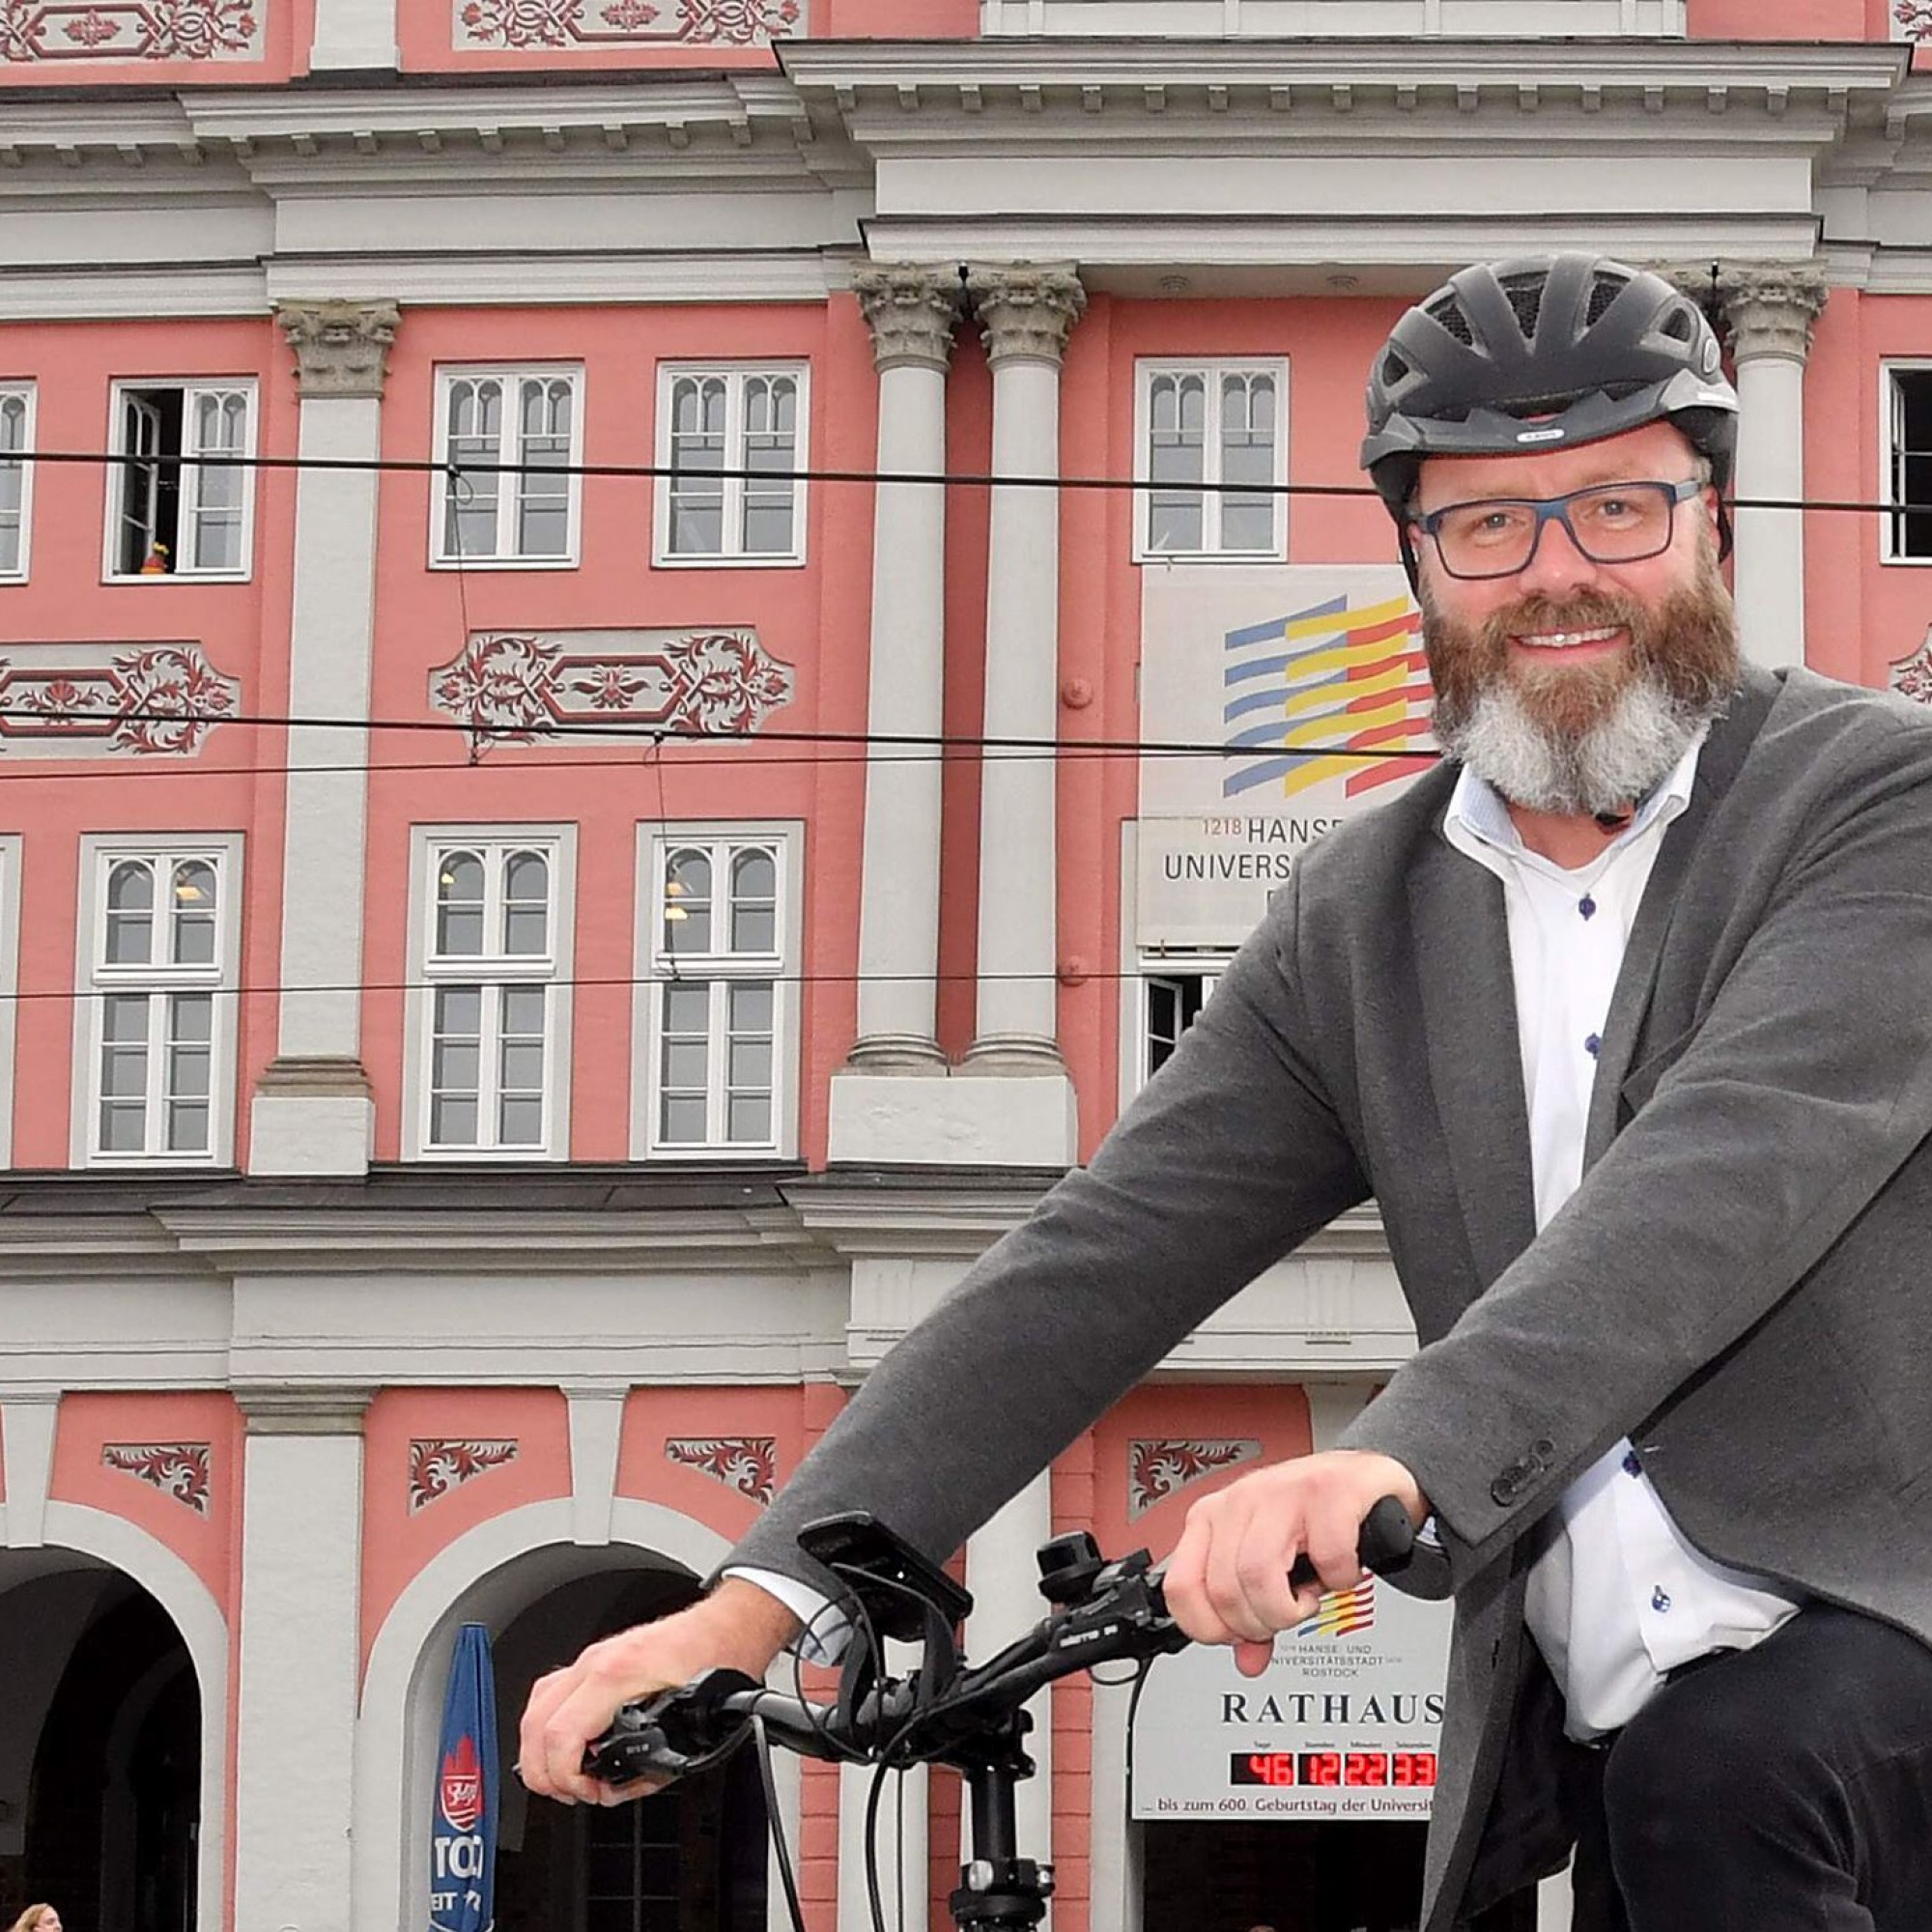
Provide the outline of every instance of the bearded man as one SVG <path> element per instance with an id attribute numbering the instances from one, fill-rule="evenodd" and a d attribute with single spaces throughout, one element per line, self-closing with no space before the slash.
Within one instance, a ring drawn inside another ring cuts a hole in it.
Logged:
<path id="1" fill-rule="evenodd" d="M 1576 1925 L 1641 1932 L 1923 1932 L 1932 1915 L 1932 720 L 1901 702 L 1807 674 L 1745 668 L 1719 567 L 1738 402 L 1698 308 L 1658 276 L 1570 254 L 1468 269 L 1403 318 L 1375 362 L 1365 454 L 1423 606 L 1443 767 L 1308 854 L 1174 1055 L 1083 1171 L 1067 1177 L 872 1377 L 697 1606 L 599 1644 L 534 1690 L 520 1762 L 531 1788 L 573 1800 L 609 1799 L 580 1766 L 617 1704 L 718 1662 L 759 1673 L 837 1585 L 795 1548 L 799 1526 L 835 1510 L 868 1509 L 941 1559 L 1232 1293 L 1347 1208 L 1375 1196 L 1423 1346 L 1331 1451 L 1259 1468 L 1193 1506 L 1165 1581 L 1179 1622 L 1256 1673 L 1315 1602 L 1288 1574 L 1304 1551 L 1329 1589 L 1355 1583 L 1357 1527 L 1379 1497 L 1398 1495 L 1425 1533 L 1404 1585 L 1456 1596 L 1456 1621 L 1422 1922 L 1432 1932 L 1472 1922 L 1575 1855 Z"/>

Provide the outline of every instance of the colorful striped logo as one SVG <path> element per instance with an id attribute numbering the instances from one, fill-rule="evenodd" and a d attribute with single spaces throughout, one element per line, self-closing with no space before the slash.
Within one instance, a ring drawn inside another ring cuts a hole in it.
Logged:
<path id="1" fill-rule="evenodd" d="M 1434 696 L 1420 640 L 1420 613 L 1406 595 L 1355 606 L 1344 594 L 1280 618 L 1232 631 L 1224 636 L 1225 743 L 1230 752 L 1254 748 L 1256 757 L 1230 762 L 1221 789 L 1230 798 L 1280 781 L 1282 795 L 1289 798 L 1325 780 L 1342 778 L 1349 798 L 1427 770 L 1428 713 Z"/>
<path id="2" fill-rule="evenodd" d="M 1361 1582 L 1349 1591 L 1324 1593 L 1315 1614 L 1294 1629 L 1292 1634 L 1297 1638 L 1315 1637 L 1335 1638 L 1373 1627 L 1375 1619 L 1375 1578 L 1365 1576 Z"/>

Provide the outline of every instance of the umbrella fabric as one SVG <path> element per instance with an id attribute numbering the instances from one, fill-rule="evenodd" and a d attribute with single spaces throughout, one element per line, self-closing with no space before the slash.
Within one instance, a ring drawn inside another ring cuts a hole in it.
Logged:
<path id="1" fill-rule="evenodd" d="M 462 1625 L 451 1662 L 438 1759 L 431 1843 L 430 1932 L 490 1932 L 494 1922 L 494 1878 L 497 1832 L 497 1737 L 494 1679 L 488 1633 L 482 1624 Z"/>

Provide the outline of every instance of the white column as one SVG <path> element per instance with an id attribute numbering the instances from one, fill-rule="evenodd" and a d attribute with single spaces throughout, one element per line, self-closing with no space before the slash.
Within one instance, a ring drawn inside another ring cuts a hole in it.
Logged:
<path id="1" fill-rule="evenodd" d="M 350 1932 L 353 1766 L 357 1690 L 365 1388 L 242 1395 L 246 1411 L 236 1783 L 235 1924 L 281 1932 Z"/>
<path id="2" fill-rule="evenodd" d="M 398 0 L 316 0 L 314 36 L 309 62 L 313 71 L 397 68 L 399 59 L 396 31 Z"/>
<path id="3" fill-rule="evenodd" d="M 1723 266 L 1719 288 L 1730 335 L 1741 406 L 1734 494 L 1741 498 L 1797 500 L 1804 495 L 1804 376 L 1814 323 L 1828 295 L 1822 267 L 1804 265 Z M 1769 666 L 1803 664 L 1804 628 L 1804 512 L 1793 510 L 1746 508 L 1736 512 L 1735 592 L 1743 649 L 1749 660 Z"/>
<path id="4" fill-rule="evenodd" d="M 359 1056 L 369 731 L 359 724 L 295 724 L 288 734 L 278 1053 L 258 1085 L 252 1106 L 249 1168 L 252 1173 L 358 1175 L 367 1171 L 374 1107 Z M 302 469 L 297 488 L 291 630 L 290 711 L 293 718 L 361 721 L 368 715 L 373 649 L 378 476 L 374 469 Z M 381 403 L 387 353 L 399 321 L 394 304 L 332 301 L 284 304 L 278 317 L 296 352 L 300 391 L 298 451 L 302 459 L 372 464 L 380 455 Z"/>
<path id="5" fill-rule="evenodd" d="M 883 1921 L 897 1932 L 923 1932 L 928 1922 L 928 1828 L 929 1776 L 925 1766 L 915 1766 L 904 1774 L 902 1790 L 897 1774 L 890 1774 L 881 1796 L 875 1843 Z M 872 1920 L 867 1882 L 865 1816 L 875 1773 L 874 1767 L 847 1764 L 839 1768 L 839 1814 L 837 1923 L 839 1932 L 871 1932 Z"/>
<path id="6" fill-rule="evenodd" d="M 1038 1623 L 1049 1607 L 1038 1590 L 1037 1548 L 1053 1535 L 1050 1470 L 1043 1471 L 967 1542 L 966 1583 L 976 1605 L 965 1628 L 968 1659 L 981 1662 Z M 1041 1690 L 1026 1708 L 1035 1721 L 1025 1746 L 1037 1766 L 1036 1776 L 1021 1785 L 1016 1795 L 1016 1835 L 1018 1856 L 1051 1863 L 1053 1777 L 1050 1690 Z M 962 1817 L 962 1860 L 971 1857 Z M 1051 1932 L 1051 1907 L 1044 1926 Z"/>
<path id="7" fill-rule="evenodd" d="M 934 1038 L 938 935 L 942 768 L 938 750 L 891 742 L 873 744 L 867 776 L 859 949 L 858 1037 L 849 1060 L 854 1069 L 886 1073 L 941 1071 L 946 1064 Z M 938 740 L 943 720 L 946 491 L 932 484 L 879 484 L 875 494 L 867 729 L 875 738 Z M 853 287 L 871 332 L 879 379 L 877 468 L 881 474 L 942 474 L 946 459 L 946 381 L 956 310 L 951 277 L 929 270 L 907 267 L 861 271 Z"/>
<path id="8" fill-rule="evenodd" d="M 1044 751 L 986 751 L 982 761 L 977 1029 L 968 1059 L 980 1071 L 1058 1072 L 1056 949 L 1056 760 Z M 984 731 L 989 739 L 1050 741 L 1056 734 L 1060 507 L 1057 490 L 1006 483 L 993 487 L 990 509 Z M 1070 269 L 1016 267 L 974 270 L 971 284 L 993 375 L 992 472 L 999 477 L 1059 477 L 1060 362 L 1071 328 L 1085 305 L 1084 290 Z"/>

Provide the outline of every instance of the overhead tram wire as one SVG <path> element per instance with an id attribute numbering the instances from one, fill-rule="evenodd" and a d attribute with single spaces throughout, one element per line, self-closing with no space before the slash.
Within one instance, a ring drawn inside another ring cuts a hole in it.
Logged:
<path id="1" fill-rule="evenodd" d="M 665 464 L 556 464 L 460 462 L 432 458 L 327 458 L 230 453 L 139 455 L 135 453 L 35 449 L 7 452 L 6 463 L 111 466 L 140 463 L 164 469 L 219 468 L 306 471 L 389 472 L 442 476 L 526 475 L 707 481 L 794 482 L 1144 493 L 1158 490 L 1194 494 L 1381 500 L 1374 486 L 1362 483 L 1260 482 L 1106 476 L 1081 473 L 1045 475 L 958 471 L 886 471 L 865 469 L 695 467 Z M 1731 509 L 1849 513 L 1901 517 L 1932 514 L 1932 502 L 1736 497 L 1725 498 Z"/>

